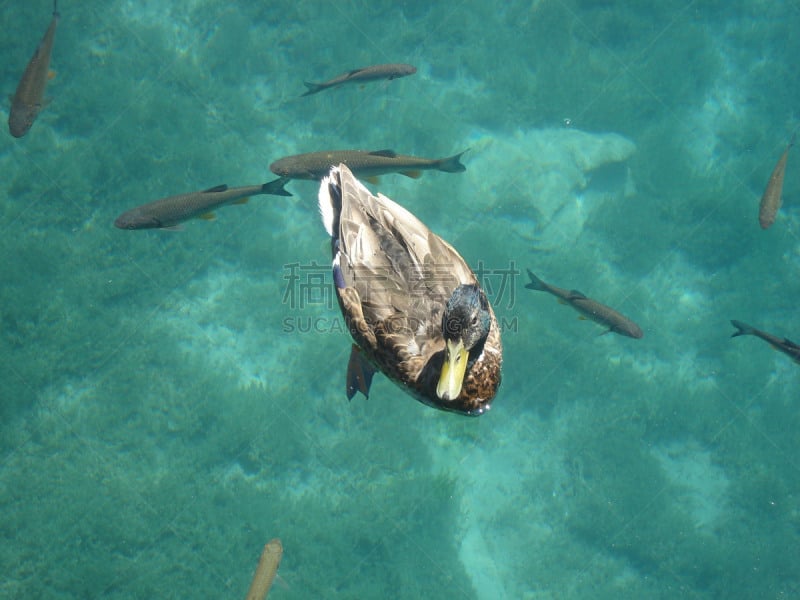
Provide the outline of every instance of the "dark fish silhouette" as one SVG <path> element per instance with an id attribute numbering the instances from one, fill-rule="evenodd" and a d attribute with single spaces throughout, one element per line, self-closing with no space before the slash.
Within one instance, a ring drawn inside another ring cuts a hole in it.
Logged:
<path id="1" fill-rule="evenodd" d="M 11 135 L 18 138 L 24 136 L 30 129 L 41 110 L 50 102 L 43 97 L 49 76 L 49 67 L 56 28 L 60 16 L 57 10 L 57 1 L 54 0 L 54 8 L 51 22 L 41 41 L 29 62 L 20 80 L 14 95 L 10 97 L 11 105 L 8 123 Z"/>
<path id="2" fill-rule="evenodd" d="M 546 283 L 540 279 L 528 269 L 527 272 L 532 282 L 524 286 L 528 289 L 547 292 L 557 297 L 560 302 L 570 305 L 584 317 L 608 328 L 608 331 L 633 338 L 638 339 L 643 337 L 643 333 L 640 327 L 634 322 L 613 309 L 587 297 L 577 290 L 566 290 Z"/>
<path id="3" fill-rule="evenodd" d="M 380 80 L 391 80 L 414 74 L 417 70 L 413 65 L 402 64 L 382 64 L 370 66 L 349 71 L 322 83 L 304 82 L 304 85 L 309 89 L 301 96 L 308 96 L 330 88 L 336 87 L 350 83 L 362 83 Z"/>
<path id="4" fill-rule="evenodd" d="M 262 185 L 232 188 L 223 184 L 201 192 L 195 192 L 172 196 L 142 205 L 125 212 L 116 219 L 114 224 L 117 228 L 130 230 L 160 228 L 170 228 L 194 217 L 214 219 L 213 210 L 221 206 L 232 203 L 245 203 L 250 196 L 264 194 L 287 196 L 291 194 L 282 188 L 288 179 L 280 178 Z"/>
<path id="5" fill-rule="evenodd" d="M 751 326 L 739 321 L 731 320 L 731 324 L 738 330 L 731 335 L 731 337 L 736 337 L 744 335 L 751 335 L 759 338 L 767 342 L 775 349 L 787 355 L 800 365 L 800 346 L 786 338 L 780 338 L 768 333 L 758 330 Z"/>
<path id="6" fill-rule="evenodd" d="M 771 175 L 768 183 L 760 202 L 759 213 L 759 222 L 762 229 L 767 229 L 774 223 L 777 213 L 782 203 L 782 190 L 785 171 L 789 149 L 794 145 L 796 133 L 794 134 L 776 165 Z"/>
<path id="7" fill-rule="evenodd" d="M 356 175 L 367 179 L 389 173 L 400 173 L 409 177 L 418 178 L 423 170 L 435 170 L 453 173 L 466 171 L 466 167 L 460 162 L 460 158 L 467 150 L 448 158 L 431 159 L 398 154 L 391 150 L 368 151 L 354 150 L 334 150 L 301 154 L 286 157 L 272 163 L 269 168 L 274 174 L 292 179 L 320 180 L 329 173 L 331 168 L 340 164 L 345 164 Z"/>

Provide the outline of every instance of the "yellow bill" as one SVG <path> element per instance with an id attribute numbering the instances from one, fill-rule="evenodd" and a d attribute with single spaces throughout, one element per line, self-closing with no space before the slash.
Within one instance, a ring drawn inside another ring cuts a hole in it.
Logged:
<path id="1" fill-rule="evenodd" d="M 446 340 L 445 358 L 437 386 L 437 396 L 443 400 L 453 400 L 460 395 L 462 385 L 468 361 L 468 352 L 465 348 L 462 340 Z"/>

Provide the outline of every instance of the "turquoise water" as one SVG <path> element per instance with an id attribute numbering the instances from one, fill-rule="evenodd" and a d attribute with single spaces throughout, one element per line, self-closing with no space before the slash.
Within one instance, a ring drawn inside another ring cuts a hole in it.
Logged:
<path id="1" fill-rule="evenodd" d="M 654 8 L 641 3 L 544 0 L 513 3 L 117 1 L 61 2 L 47 106 L 25 138 L 0 135 L 0 398 L 0 598 L 242 598 L 264 543 L 278 536 L 285 550 L 271 598 L 788 598 L 800 595 L 800 371 L 790 359 L 753 337 L 729 338 L 735 318 L 780 336 L 799 339 L 800 157 L 790 153 L 781 212 L 771 230 L 758 228 L 757 204 L 773 168 L 797 125 L 800 6 L 793 2 L 661 2 Z M 244 186 L 274 179 L 267 165 L 284 155 L 336 148 L 394 149 L 402 153 L 441 158 L 469 148 L 464 174 L 428 172 L 419 181 L 389 174 L 371 186 L 408 207 L 486 275 L 484 282 L 504 329 L 504 381 L 490 413 L 475 420 L 439 412 L 417 403 L 383 377 L 376 377 L 369 400 L 344 398 L 344 375 L 350 344 L 330 296 L 329 245 L 318 217 L 314 182 L 292 181 L 293 198 L 266 196 L 219 210 L 216 222 L 191 221 L 180 231 L 120 231 L 111 225 L 119 213 L 140 203 L 224 183 Z M 2 82 L 10 94 L 49 22 L 51 6 L 40 0 L 2 4 Z M 609 334 L 541 292 L 524 290 L 526 267 L 554 285 L 578 289 L 637 320 L 646 334 L 640 341 Z M 394 82 L 342 87 L 302 99 L 304 80 L 321 81 L 349 69 L 382 62 L 412 62 L 419 72 Z"/>

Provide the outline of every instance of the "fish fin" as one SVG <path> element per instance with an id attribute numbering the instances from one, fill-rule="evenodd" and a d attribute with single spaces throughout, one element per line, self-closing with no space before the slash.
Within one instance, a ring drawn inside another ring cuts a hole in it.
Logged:
<path id="1" fill-rule="evenodd" d="M 275 580 L 283 589 L 287 590 L 291 589 L 289 585 L 283 577 L 278 573 L 277 572 L 275 576 Z"/>
<path id="2" fill-rule="evenodd" d="M 277 179 L 262 185 L 262 192 L 267 194 L 283 196 L 292 196 L 291 192 L 284 189 L 284 185 L 291 179 L 285 177 L 281 177 Z"/>
<path id="3" fill-rule="evenodd" d="M 49 70 L 47 74 L 48 81 L 49 80 L 51 80 L 55 78 L 57 74 L 58 73 L 54 70 Z"/>
<path id="4" fill-rule="evenodd" d="M 383 150 L 371 151 L 369 153 L 370 155 L 390 158 L 394 158 L 398 155 L 394 150 L 388 149 L 381 149 Z"/>
<path id="5" fill-rule="evenodd" d="M 347 369 L 347 386 L 346 391 L 348 400 L 351 400 L 356 393 L 360 391 L 364 396 L 368 398 L 369 390 L 375 371 L 374 367 L 365 359 L 359 347 L 353 343 Z"/>
<path id="6" fill-rule="evenodd" d="M 401 174 L 408 177 L 415 179 L 417 179 L 421 177 L 422 176 L 422 172 L 418 170 L 410 170 L 406 171 L 400 171 Z"/>
<path id="7" fill-rule="evenodd" d="M 198 216 L 198 218 L 204 220 L 208 221 L 212 221 L 216 219 L 216 215 L 212 212 L 208 212 L 210 213 L 205 213 Z"/>
<path id="8" fill-rule="evenodd" d="M 354 77 L 360 73 L 366 70 L 366 67 L 362 67 L 359 69 L 351 69 L 351 70 L 344 73 L 344 75 L 346 79 L 351 79 L 349 78 Z M 364 84 L 363 83 L 358 85 L 360 86 L 358 87 L 363 88 Z"/>
<path id="9" fill-rule="evenodd" d="M 586 299 L 588 298 L 581 292 L 577 290 L 570 290 L 569 295 L 569 300 Z"/>
<path id="10" fill-rule="evenodd" d="M 526 284 L 524 288 L 540 291 L 546 291 L 546 284 L 529 269 L 526 269 L 528 275 L 530 279 L 530 283 Z"/>
<path id="11" fill-rule="evenodd" d="M 731 324 L 738 330 L 732 334 L 731 337 L 735 337 L 743 335 L 753 335 L 755 330 L 753 327 L 742 322 L 735 320 L 731 320 Z"/>
<path id="12" fill-rule="evenodd" d="M 180 224 L 176 224 L 176 225 L 165 227 L 160 227 L 159 230 L 166 231 L 174 232 L 183 231 L 184 227 Z"/>
<path id="13" fill-rule="evenodd" d="M 374 176 L 369 176 L 363 177 L 363 179 L 373 184 L 377 184 L 381 181 L 379 176 L 372 175 Z"/>
<path id="14" fill-rule="evenodd" d="M 201 193 L 206 193 L 223 192 L 227 190 L 228 186 L 225 184 L 221 184 L 205 190 Z"/>
<path id="15" fill-rule="evenodd" d="M 558 298 L 557 301 L 560 304 L 564 305 L 568 305 L 569 303 L 565 300 L 561 298 Z"/>
<path id="16" fill-rule="evenodd" d="M 460 161 L 461 156 L 466 153 L 469 149 L 467 149 L 458 154 L 447 158 L 440 159 L 438 162 L 438 170 L 445 172 L 452 172 L 450 173 L 462 172 L 466 170 L 466 168 Z"/>
<path id="17" fill-rule="evenodd" d="M 246 196 L 233 202 L 232 204 L 247 204 L 250 198 Z"/>
<path id="18" fill-rule="evenodd" d="M 615 331 L 611 328 L 609 328 L 599 333 L 597 337 L 603 336 L 610 333 L 612 333 Z"/>
<path id="19" fill-rule="evenodd" d="M 580 314 L 577 318 L 580 320 L 584 321 L 588 320 L 585 316 L 581 315 Z"/>
<path id="20" fill-rule="evenodd" d="M 304 85 L 309 89 L 300 96 L 302 97 L 314 94 L 319 92 L 325 89 L 327 87 L 323 84 L 316 83 L 310 82 L 304 82 Z"/>

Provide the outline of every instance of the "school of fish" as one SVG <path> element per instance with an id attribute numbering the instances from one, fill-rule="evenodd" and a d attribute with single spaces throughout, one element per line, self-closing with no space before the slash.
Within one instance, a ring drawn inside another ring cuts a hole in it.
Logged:
<path id="1" fill-rule="evenodd" d="M 321 150 L 312 148 L 307 152 L 277 159 L 268 167 L 278 178 L 263 184 L 233 187 L 222 184 L 198 192 L 180 193 L 144 203 L 124 211 L 114 221 L 114 226 L 122 230 L 177 229 L 189 219 L 213 219 L 215 210 L 228 205 L 246 203 L 250 197 L 260 195 L 291 196 L 284 186 L 292 180 L 322 180 L 334 166 L 345 165 L 356 175 L 372 181 L 378 176 L 393 173 L 417 179 L 425 170 L 459 174 L 467 169 L 460 160 L 467 150 L 445 158 L 428 158 L 399 154 L 393 150 Z M 25 68 L 10 101 L 8 122 L 9 132 L 15 139 L 26 136 L 42 112 L 51 102 L 44 94 L 52 74 L 50 66 L 60 14 L 55 0 L 50 22 Z M 529 282 L 525 288 L 550 294 L 579 313 L 580 317 L 600 325 L 605 333 L 614 333 L 631 339 L 641 339 L 644 335 L 642 328 L 630 318 L 574 289 L 564 289 L 545 282 L 528 269 Z M 388 63 L 348 70 L 323 82 L 303 82 L 307 90 L 300 97 L 306 97 L 347 85 L 363 85 L 371 82 L 388 81 L 413 75 L 417 70 L 414 66 L 402 63 Z M 774 225 L 780 210 L 789 153 L 795 142 L 794 133 L 774 166 L 759 203 L 758 221 L 764 231 Z M 257 600 L 266 598 L 276 574 L 283 552 L 281 541 L 275 538 L 265 545 L 247 597 Z M 750 336 L 761 340 L 800 365 L 800 345 L 787 338 L 768 333 L 738 320 L 730 320 L 735 330 L 731 337 Z"/>
<path id="2" fill-rule="evenodd" d="M 291 180 L 322 180 L 334 166 L 344 164 L 356 175 L 373 182 L 379 176 L 393 172 L 416 179 L 426 170 L 454 173 L 463 172 L 466 168 L 460 160 L 467 150 L 448 157 L 435 159 L 398 154 L 393 150 L 313 150 L 273 161 L 269 168 L 278 178 L 263 184 L 237 187 L 219 185 L 199 192 L 181 193 L 141 204 L 123 212 L 113 222 L 117 228 L 128 230 L 155 229 L 179 229 L 182 223 L 194 218 L 213 220 L 215 210 L 229 204 L 243 204 L 253 195 L 292 196 L 284 187 Z M 9 96 L 10 104 L 8 123 L 10 135 L 20 138 L 28 134 L 37 118 L 51 100 L 44 95 L 51 75 L 50 66 L 60 14 L 55 0 L 50 23 L 25 68 L 14 93 Z M 581 317 L 601 325 L 606 331 L 635 339 L 643 338 L 643 331 L 635 322 L 610 307 L 588 297 L 576 290 L 568 290 L 546 283 L 528 269 L 529 282 L 526 288 L 551 294 L 577 311 Z M 302 98 L 347 85 L 393 80 L 413 75 L 418 70 L 413 65 L 402 63 L 386 63 L 348 70 L 323 82 L 303 82 L 306 88 Z M 769 229 L 775 222 L 782 204 L 783 185 L 790 150 L 796 141 L 794 133 L 774 167 L 759 203 L 758 222 L 762 229 Z M 740 321 L 732 320 L 736 331 L 732 337 L 748 335 L 759 338 L 800 364 L 800 346 L 787 339 L 766 333 Z"/>

